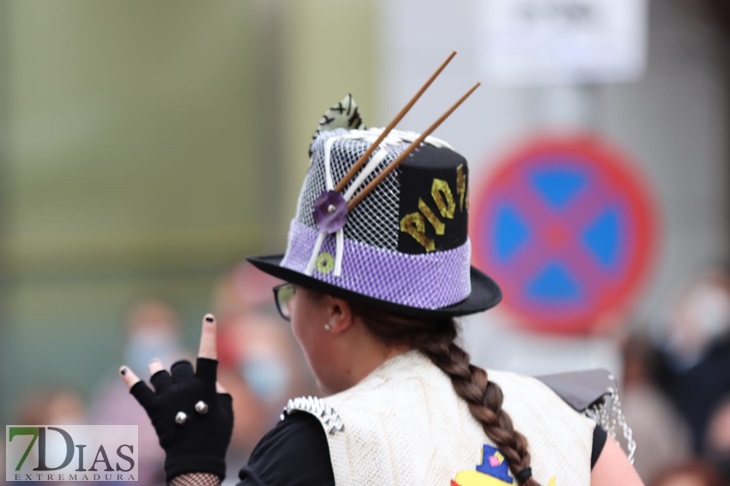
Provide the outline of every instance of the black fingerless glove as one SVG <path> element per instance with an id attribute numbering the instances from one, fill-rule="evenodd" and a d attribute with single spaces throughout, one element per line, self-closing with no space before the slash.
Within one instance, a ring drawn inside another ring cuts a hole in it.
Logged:
<path id="1" fill-rule="evenodd" d="M 230 394 L 216 392 L 217 359 L 198 358 L 196 372 L 189 361 L 179 361 L 172 365 L 171 374 L 165 370 L 158 371 L 150 379 L 155 388 L 155 393 L 142 381 L 135 384 L 130 391 L 150 417 L 162 447 L 166 453 L 165 470 L 168 482 L 178 475 L 194 472 L 208 472 L 218 475 L 222 480 L 225 476 L 225 454 L 231 439 L 233 423 L 232 398 Z"/>

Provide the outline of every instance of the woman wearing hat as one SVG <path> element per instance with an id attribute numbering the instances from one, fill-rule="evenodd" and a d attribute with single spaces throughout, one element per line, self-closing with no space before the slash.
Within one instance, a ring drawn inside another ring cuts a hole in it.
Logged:
<path id="1" fill-rule="evenodd" d="M 550 485 L 557 486 L 642 484 L 619 445 L 589 419 L 576 412 L 539 380 L 508 373 L 483 370 L 470 364 L 468 354 L 457 345 L 456 317 L 484 311 L 501 301 L 500 289 L 487 275 L 470 266 L 470 242 L 467 234 L 469 173 L 466 160 L 442 140 L 405 132 L 360 129 L 360 119 L 351 97 L 347 97 L 325 115 L 310 147 L 310 166 L 302 188 L 285 255 L 248 259 L 258 268 L 287 282 L 274 289 L 277 307 L 290 324 L 326 397 L 290 399 L 279 422 L 260 442 L 238 477 L 244 485 L 420 485 L 459 486 Z M 155 392 L 125 367 L 120 370 L 132 393 L 148 412 L 167 453 L 166 472 L 170 485 L 219 485 L 225 471 L 224 459 L 232 423 L 230 396 L 216 389 L 215 321 L 209 314 L 204 320 L 197 371 L 189 362 L 177 362 L 169 374 L 158 360 L 149 365 Z"/>

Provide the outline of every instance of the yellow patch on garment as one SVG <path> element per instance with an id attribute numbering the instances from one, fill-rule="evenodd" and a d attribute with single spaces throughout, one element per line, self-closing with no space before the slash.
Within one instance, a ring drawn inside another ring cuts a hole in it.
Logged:
<path id="1" fill-rule="evenodd" d="M 456 475 L 455 479 L 452 482 L 452 486 L 496 486 L 515 485 L 514 481 L 508 483 L 500 479 L 492 477 L 476 471 L 462 471 Z M 555 477 L 553 477 L 546 486 L 555 486 L 557 485 Z"/>
<path id="2" fill-rule="evenodd" d="M 514 484 L 513 482 L 506 482 L 502 480 L 479 472 L 474 470 L 475 471 L 463 471 L 458 473 L 452 483 L 458 486 L 502 486 Z"/>

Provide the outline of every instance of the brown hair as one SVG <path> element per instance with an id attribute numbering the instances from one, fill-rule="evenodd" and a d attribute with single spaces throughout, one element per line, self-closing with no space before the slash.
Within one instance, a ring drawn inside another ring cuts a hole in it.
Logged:
<path id="1" fill-rule="evenodd" d="M 514 429 L 511 418 L 502 408 L 503 400 L 502 390 L 497 384 L 490 381 L 486 371 L 470 363 L 468 353 L 455 343 L 457 335 L 457 324 L 453 318 L 419 319 L 398 316 L 363 306 L 351 304 L 355 314 L 360 317 L 367 328 L 376 338 L 387 344 L 398 345 L 406 345 L 423 353 L 439 368 L 450 377 L 454 390 L 468 405 L 471 414 L 482 426 L 488 437 L 494 442 L 508 462 L 511 471 L 515 476 L 530 466 L 531 458 L 526 437 Z M 531 478 L 521 484 L 528 486 L 540 486 Z"/>

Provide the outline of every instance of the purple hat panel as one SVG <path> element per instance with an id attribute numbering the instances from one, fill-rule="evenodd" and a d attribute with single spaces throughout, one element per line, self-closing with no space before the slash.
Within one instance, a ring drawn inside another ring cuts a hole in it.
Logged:
<path id="1" fill-rule="evenodd" d="M 339 277 L 333 273 L 336 248 L 335 238 L 331 237 L 325 240 L 321 247 L 311 276 L 316 279 L 363 295 L 406 306 L 427 309 L 436 309 L 454 304 L 467 298 L 471 293 L 470 270 L 470 244 L 468 240 L 462 245 L 452 250 L 417 255 L 401 253 L 397 251 L 384 249 L 345 239 L 342 273 Z M 288 249 L 281 266 L 304 274 L 319 234 L 317 230 L 293 220 L 290 228 Z"/>

